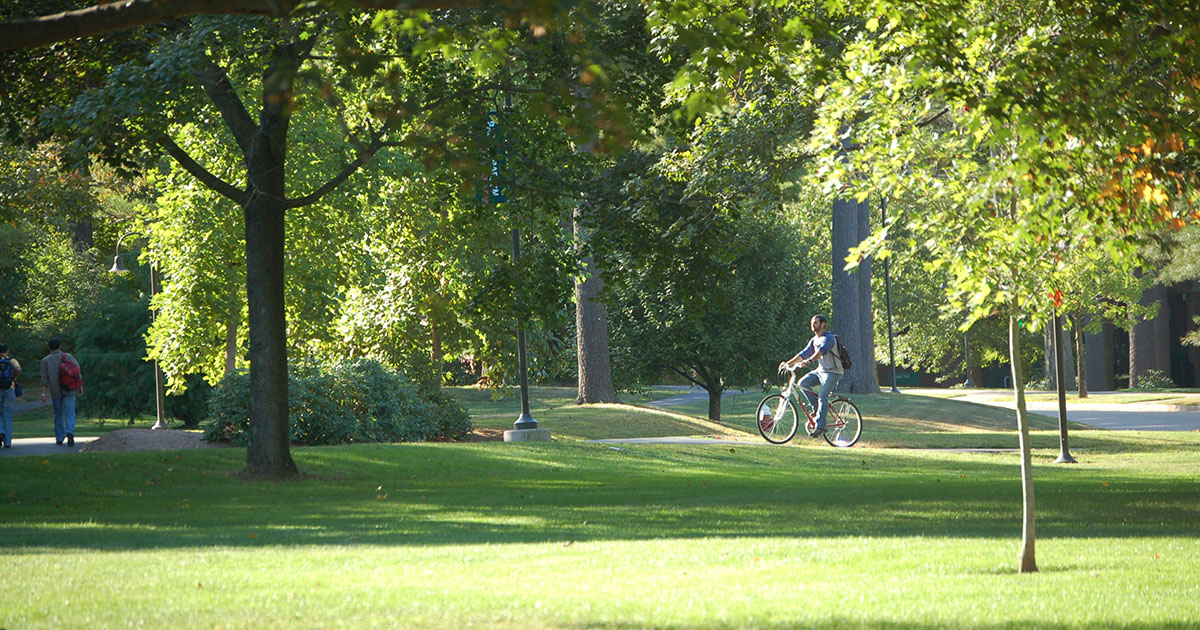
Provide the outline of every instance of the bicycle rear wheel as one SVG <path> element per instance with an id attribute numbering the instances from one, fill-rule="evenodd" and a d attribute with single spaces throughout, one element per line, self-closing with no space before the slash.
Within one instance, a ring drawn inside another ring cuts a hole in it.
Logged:
<path id="1" fill-rule="evenodd" d="M 793 402 L 778 394 L 765 397 L 759 404 L 756 413 L 756 424 L 762 436 L 769 442 L 777 444 L 783 444 L 790 440 L 797 433 L 799 414 Z"/>
<path id="2" fill-rule="evenodd" d="M 850 400 L 843 398 L 834 398 L 831 402 L 829 415 L 824 438 L 830 445 L 837 447 L 851 447 L 859 440 L 862 430 L 862 417 L 857 407 Z"/>

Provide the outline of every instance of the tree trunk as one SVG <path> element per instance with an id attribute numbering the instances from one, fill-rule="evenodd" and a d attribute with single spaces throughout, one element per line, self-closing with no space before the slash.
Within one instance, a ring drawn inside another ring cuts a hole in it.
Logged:
<path id="1" fill-rule="evenodd" d="M 851 391 L 858 393 L 880 393 L 875 357 L 874 329 L 875 321 L 873 310 L 872 271 L 873 263 L 872 258 L 868 257 L 862 261 L 855 275 L 859 291 L 859 349 L 850 351 L 856 365 L 852 369 L 855 381 Z M 870 237 L 870 208 L 869 199 L 858 203 L 857 231 L 859 244 Z"/>
<path id="2" fill-rule="evenodd" d="M 280 50 L 264 80 L 263 106 L 260 123 L 246 152 L 248 191 L 244 205 L 245 229 L 251 396 L 250 405 L 250 437 L 244 473 L 273 479 L 295 476 L 299 471 L 290 455 L 285 304 L 284 300 L 285 256 L 285 163 L 289 108 L 291 104 L 291 80 L 297 60 L 289 56 L 288 50 Z"/>
<path id="3" fill-rule="evenodd" d="M 1169 313 L 1166 304 L 1167 289 L 1161 285 L 1157 285 L 1145 291 L 1140 301 L 1142 305 L 1158 304 L 1158 311 L 1154 317 L 1137 323 L 1129 329 L 1129 361 L 1130 387 L 1138 386 L 1140 378 L 1150 370 L 1157 370 L 1165 376 L 1170 376 L 1169 349 Z"/>
<path id="4" fill-rule="evenodd" d="M 1029 427 L 1021 362 L 1018 321 L 1018 306 L 1015 297 L 1010 303 L 1009 338 L 1011 368 L 1015 393 L 1021 464 L 1023 516 L 1022 541 L 1019 562 L 1019 572 L 1024 573 L 1037 571 L 1035 556 L 1035 507 Z"/>
<path id="5" fill-rule="evenodd" d="M 1088 397 L 1086 378 L 1086 347 L 1083 328 L 1084 318 L 1081 314 L 1075 314 L 1072 318 L 1072 325 L 1076 350 L 1076 377 L 1077 393 L 1079 398 L 1083 399 Z"/>
<path id="6" fill-rule="evenodd" d="M 713 386 L 711 390 L 706 386 L 709 396 L 709 404 L 708 419 L 713 422 L 720 422 L 721 416 L 721 407 L 723 390 L 717 386 Z"/>
<path id="7" fill-rule="evenodd" d="M 575 287 L 578 385 L 576 404 L 593 403 L 616 403 L 618 399 L 613 385 L 606 311 L 605 305 L 594 300 L 603 286 L 603 279 L 591 256 L 585 256 L 585 276 L 582 282 L 577 282 Z M 588 235 L 577 212 L 573 221 L 576 250 L 582 254 Z"/>
<path id="8" fill-rule="evenodd" d="M 850 353 L 854 365 L 841 379 L 836 391 L 858 393 L 878 393 L 879 389 L 875 369 L 870 290 L 870 264 L 863 264 L 854 274 L 845 270 L 846 258 L 851 248 L 858 245 L 868 232 L 869 222 L 859 204 L 852 199 L 835 199 L 833 203 L 832 241 L 831 246 L 833 261 L 831 331 L 835 333 Z"/>
<path id="9" fill-rule="evenodd" d="M 225 363 L 225 376 L 236 370 L 237 348 L 237 334 L 238 326 L 237 322 L 232 320 L 226 323 Z"/>

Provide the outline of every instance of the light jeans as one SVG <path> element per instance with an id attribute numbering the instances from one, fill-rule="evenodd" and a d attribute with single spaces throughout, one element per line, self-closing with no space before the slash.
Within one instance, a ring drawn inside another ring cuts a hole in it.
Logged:
<path id="1" fill-rule="evenodd" d="M 0 392 L 0 433 L 4 433 L 4 446 L 11 446 L 12 436 L 12 421 L 14 412 L 15 396 L 15 391 L 11 388 Z"/>
<path id="2" fill-rule="evenodd" d="M 814 396 L 807 391 L 801 390 L 807 398 L 810 405 L 816 407 L 816 428 L 825 428 L 829 405 L 829 395 L 837 385 L 842 375 L 836 373 L 813 370 L 800 379 L 799 384 L 810 389 L 815 388 L 819 382 L 818 400 L 813 400 Z"/>
<path id="3" fill-rule="evenodd" d="M 57 398 L 52 398 L 54 417 L 55 438 L 57 443 L 62 443 L 68 433 L 74 435 L 76 420 L 76 395 L 73 393 Z"/>

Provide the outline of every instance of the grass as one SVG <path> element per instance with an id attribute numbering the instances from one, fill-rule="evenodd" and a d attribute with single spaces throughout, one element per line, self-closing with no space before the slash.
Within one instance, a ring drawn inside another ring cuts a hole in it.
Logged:
<path id="1" fill-rule="evenodd" d="M 556 436 L 555 443 L 363 445 L 292 450 L 305 478 L 286 482 L 253 482 L 237 478 L 244 449 L 0 457 L 0 520 L 5 548 L 0 558 L 0 628 L 504 628 L 618 630 L 877 628 L 886 630 L 1040 628 L 1186 629 L 1200 627 L 1200 498 L 1196 467 L 1200 433 L 1077 431 L 1071 435 L 1078 466 L 1055 465 L 1057 434 L 1044 428 L 1034 434 L 1039 574 L 1015 575 L 1021 516 L 1018 457 L 1011 453 L 986 454 L 871 447 L 1009 440 L 1013 413 L 958 401 L 919 397 L 857 396 L 873 441 L 856 448 L 689 445 L 609 445 L 580 442 L 588 435 L 640 429 L 638 424 L 715 429 L 702 421 L 629 407 L 575 407 L 571 390 L 535 387 L 532 411 Z M 469 404 L 476 422 L 510 427 L 520 403 L 465 389 L 454 394 Z M 757 394 L 727 400 L 726 417 L 735 428 L 748 422 Z"/>
<path id="2" fill-rule="evenodd" d="M 144 415 L 133 418 L 132 424 L 129 418 L 88 417 L 81 415 L 77 415 L 75 436 L 79 437 L 92 436 L 101 436 L 114 431 L 127 428 L 140 428 L 149 429 L 155 422 L 154 415 Z M 18 411 L 13 416 L 13 439 L 44 437 L 54 437 L 52 407 L 48 406 Z M 80 401 L 83 405 L 86 399 Z M 175 425 L 182 425 L 176 421 Z"/>
<path id="3" fill-rule="evenodd" d="M 1037 453 L 1040 574 L 1013 575 L 1020 529 L 1019 478 L 1016 456 L 866 449 L 687 446 L 609 446 L 568 442 L 545 444 L 436 444 L 299 448 L 294 453 L 307 478 L 281 483 L 246 482 L 231 475 L 243 457 L 241 449 L 148 453 L 108 453 L 0 459 L 0 520 L 5 526 L 5 583 L 26 585 L 0 591 L 0 627 L 329 628 L 811 628 L 1191 628 L 1200 617 L 1195 462 L 1200 434 L 1155 435 L 1099 432 L 1080 466 L 1051 466 L 1049 450 Z"/>
<path id="4" fill-rule="evenodd" d="M 655 401 L 681 393 L 677 390 L 652 389 L 642 394 L 624 394 L 620 405 L 575 405 L 575 388 L 555 387 L 530 387 L 530 413 L 542 426 L 551 428 L 552 436 L 559 439 L 584 440 L 622 437 L 626 438 L 707 435 L 729 437 L 749 437 L 736 428 L 708 422 L 701 414 L 690 416 L 670 410 L 649 407 Z M 520 412 L 520 399 L 517 393 L 510 391 L 502 398 L 494 398 L 497 392 L 468 388 L 446 388 L 455 399 L 469 409 L 473 425 L 480 428 L 511 429 Z"/>
<path id="5" fill-rule="evenodd" d="M 881 448 L 1014 448 L 1018 446 L 1015 414 L 1012 410 L 957 400 L 903 393 L 898 394 L 856 395 L 850 396 L 864 416 L 861 446 Z M 723 401 L 722 422 L 745 433 L 752 439 L 759 439 L 755 426 L 755 409 L 762 396 L 749 392 Z M 1039 448 L 1052 448 L 1058 444 L 1057 420 L 1048 416 L 1029 414 L 1031 428 L 1038 432 L 1033 435 L 1032 445 Z M 698 416 L 707 414 L 707 401 L 696 402 L 672 407 L 673 411 Z M 1082 448 L 1088 447 L 1086 438 L 1077 437 L 1076 433 L 1088 427 L 1069 422 L 1073 445 Z M 825 445 L 820 441 L 809 442 L 801 437 L 794 442 L 799 445 L 821 448 Z"/>

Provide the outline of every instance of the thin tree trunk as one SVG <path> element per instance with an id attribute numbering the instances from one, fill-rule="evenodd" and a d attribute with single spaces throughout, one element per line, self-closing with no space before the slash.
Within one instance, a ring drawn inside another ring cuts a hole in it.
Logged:
<path id="1" fill-rule="evenodd" d="M 1019 560 L 1019 572 L 1024 573 L 1037 571 L 1035 556 L 1035 506 L 1028 416 L 1024 388 L 1024 378 L 1021 360 L 1018 320 L 1018 305 L 1015 298 L 1010 303 L 1009 339 L 1011 367 L 1015 393 L 1021 464 L 1023 517 L 1022 542 Z"/>
<path id="2" fill-rule="evenodd" d="M 595 300 L 603 286 L 603 279 L 591 256 L 585 256 L 585 278 L 575 285 L 578 386 L 576 404 L 611 402 L 619 402 L 613 384 L 606 311 L 605 305 Z M 577 253 L 584 250 L 588 234 L 577 212 L 573 217 L 573 229 Z"/>
<path id="3" fill-rule="evenodd" d="M 1078 398 L 1083 399 L 1088 397 L 1086 378 L 1086 347 L 1083 328 L 1084 316 L 1077 314 L 1072 318 L 1074 335 L 1076 350 L 1076 374 Z"/>

